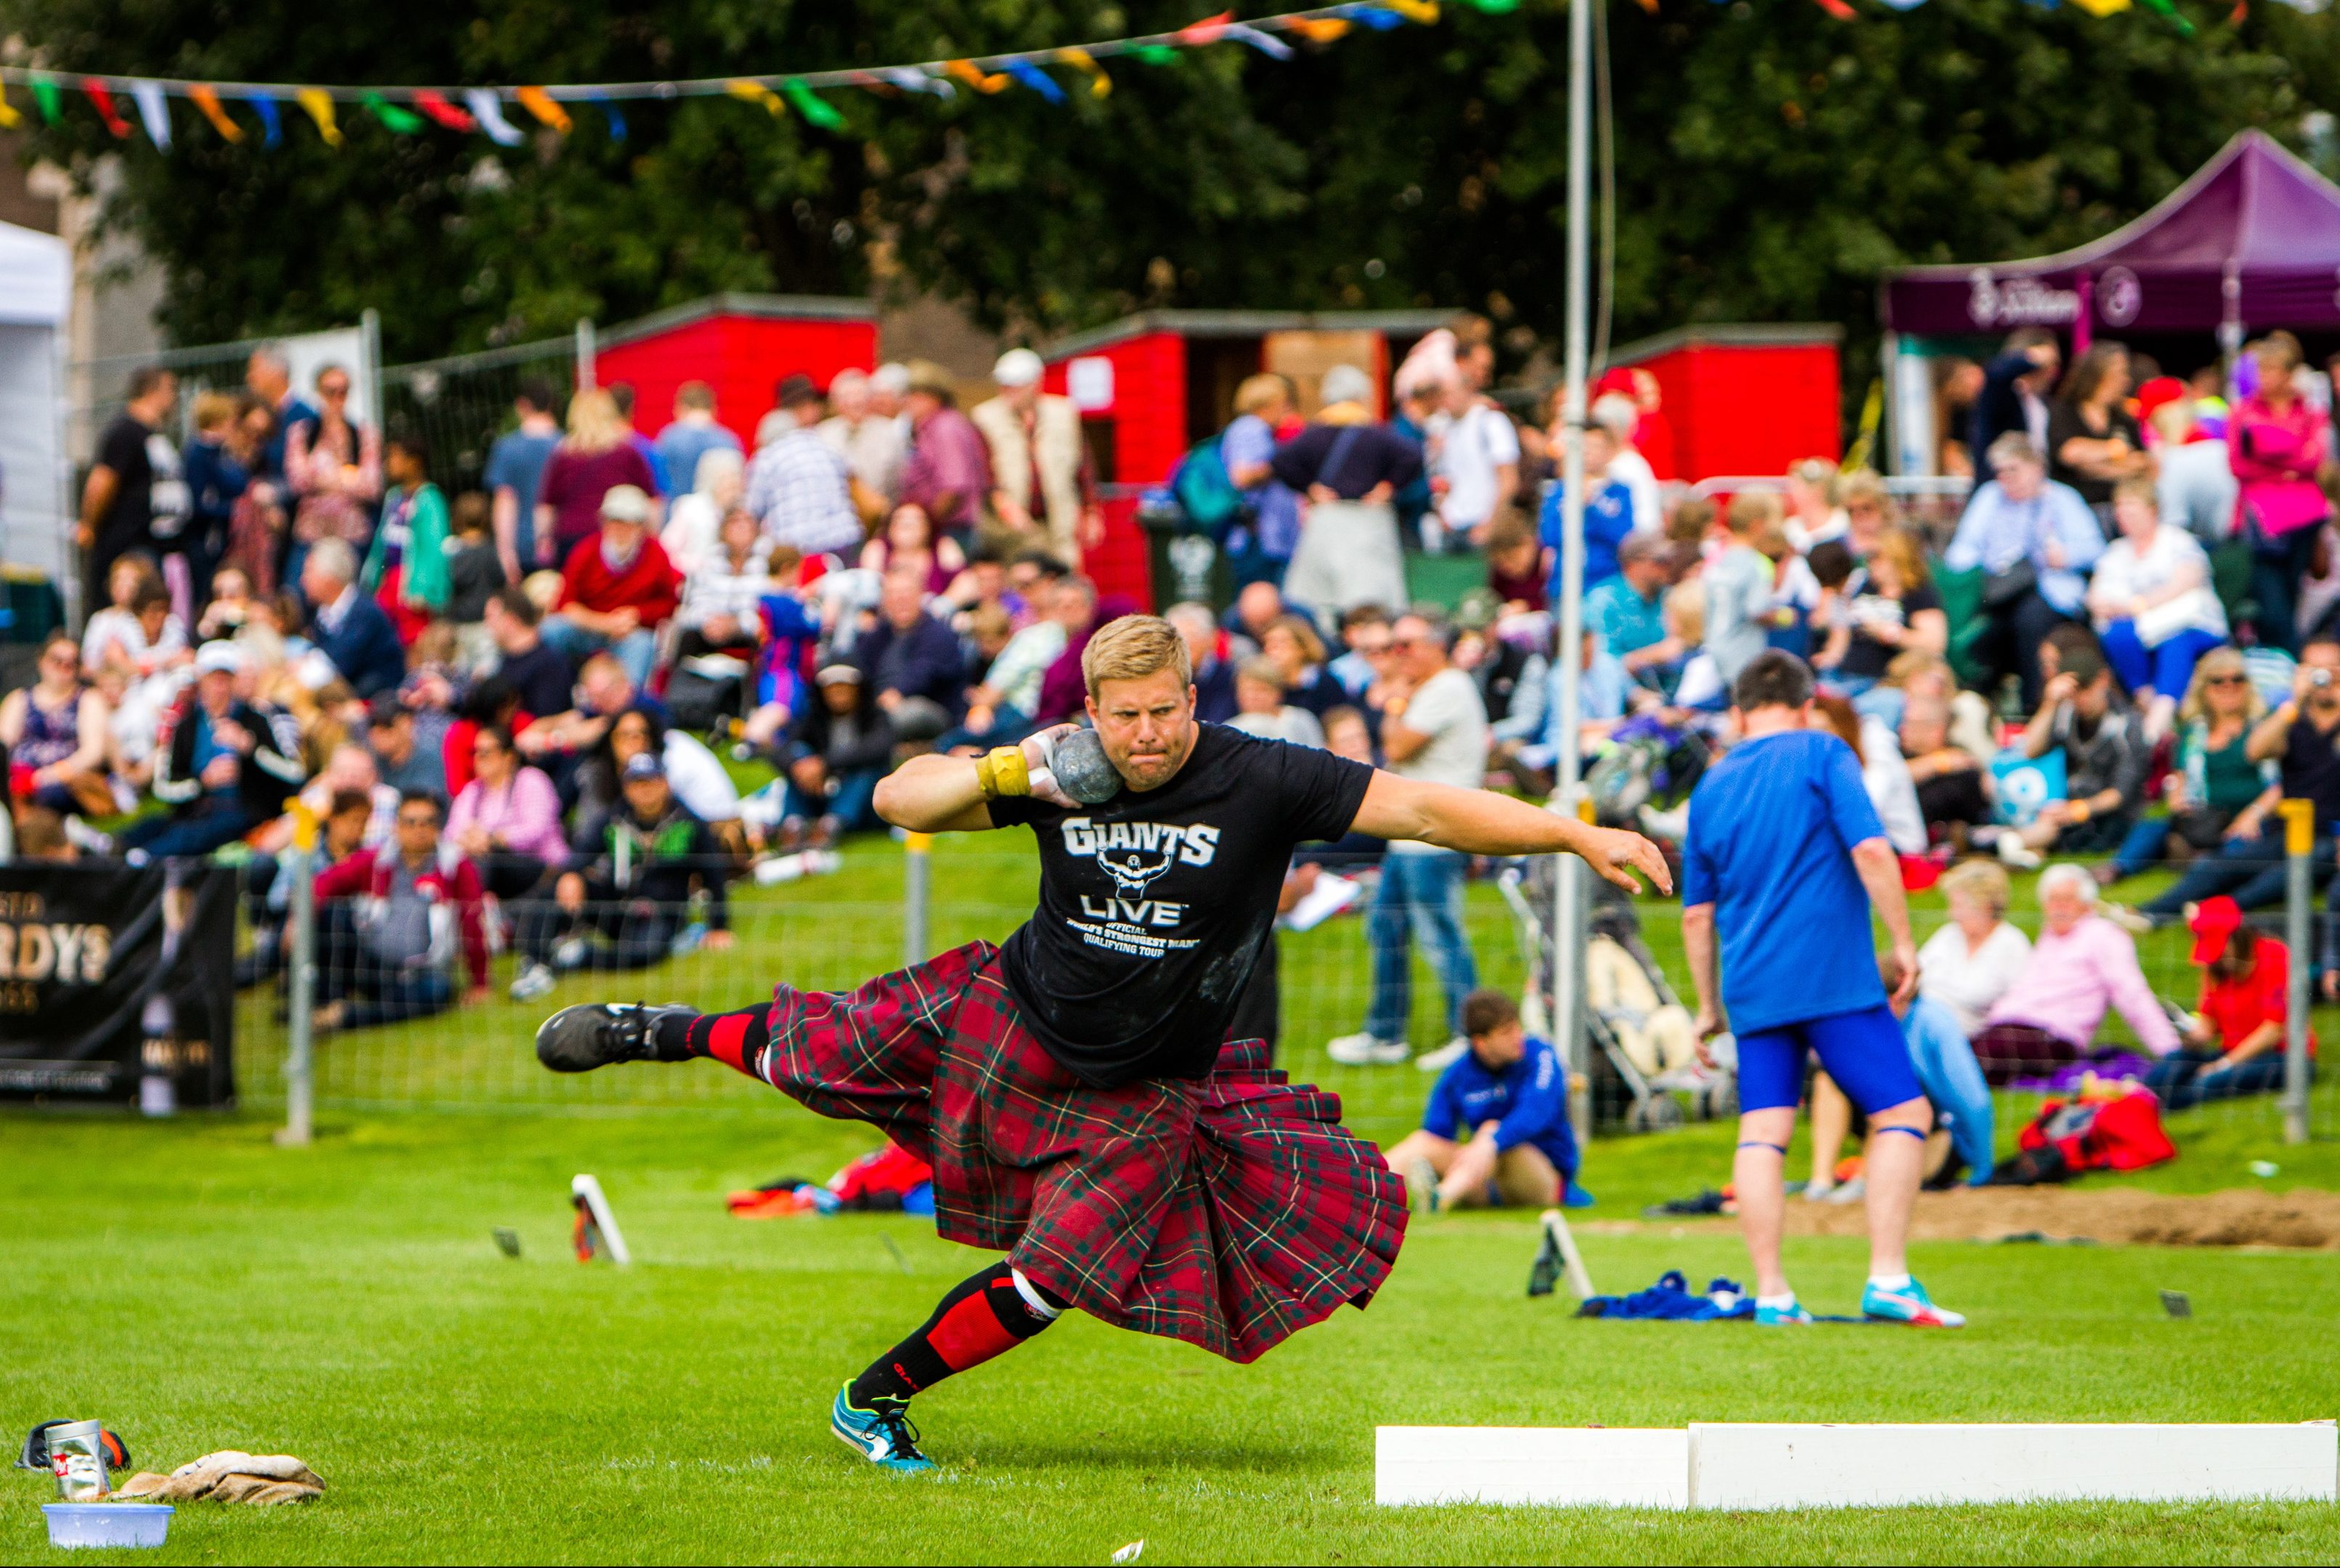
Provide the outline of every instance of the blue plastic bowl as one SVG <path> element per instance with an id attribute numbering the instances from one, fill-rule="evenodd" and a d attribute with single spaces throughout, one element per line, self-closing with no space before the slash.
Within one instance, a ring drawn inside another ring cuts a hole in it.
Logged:
<path id="1" fill-rule="evenodd" d="M 164 1543 L 174 1508 L 167 1504 L 125 1503 L 44 1503 L 51 1545 L 66 1549 L 94 1547 L 124 1548 L 160 1547 Z"/>

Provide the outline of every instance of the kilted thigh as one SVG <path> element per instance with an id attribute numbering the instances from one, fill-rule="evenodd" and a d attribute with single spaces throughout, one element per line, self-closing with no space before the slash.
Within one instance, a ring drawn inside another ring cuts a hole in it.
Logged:
<path id="1" fill-rule="evenodd" d="M 987 944 L 977 943 L 869 983 L 848 997 L 780 990 L 770 1017 L 771 1042 L 748 1068 L 823 1115 L 870 1121 L 933 1165 L 938 1230 L 945 1238 L 1007 1253 L 1027 1275 L 1104 1322 L 1180 1339 L 1243 1363 L 1347 1303 L 1363 1306 L 1394 1265 L 1406 1220 L 1403 1186 L 1372 1146 L 1340 1127 L 1337 1097 L 1288 1082 L 1255 1040 L 1229 1044 L 1205 1081 L 1144 1080 L 1105 1090 L 1086 1086 L 1053 1060 L 1020 1020 Z"/>

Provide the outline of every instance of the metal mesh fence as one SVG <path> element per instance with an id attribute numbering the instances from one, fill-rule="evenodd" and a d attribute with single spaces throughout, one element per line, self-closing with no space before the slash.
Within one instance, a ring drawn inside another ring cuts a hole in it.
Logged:
<path id="1" fill-rule="evenodd" d="M 421 436 L 431 447 L 434 477 L 449 494 L 480 488 L 494 439 L 514 425 L 513 402 L 527 381 L 542 381 L 558 402 L 557 415 L 565 410 L 568 396 L 578 382 L 581 353 L 590 355 L 589 329 L 580 327 L 580 333 L 415 363 L 383 367 L 382 377 L 386 430 Z"/>
<path id="2" fill-rule="evenodd" d="M 734 945 L 719 952 L 685 935 L 680 952 L 671 943 L 703 910 L 659 909 L 655 963 L 625 972 L 590 968 L 566 973 L 550 994 L 516 1003 L 507 994 L 522 958 L 511 949 L 496 953 L 488 998 L 453 1003 L 428 1017 L 319 1033 L 313 1052 L 316 1103 L 345 1109 L 476 1107 L 545 1111 L 757 1105 L 768 1090 L 708 1064 L 679 1070 L 630 1067 L 566 1078 L 541 1070 L 531 1051 L 535 1025 L 559 1007 L 585 1000 L 681 1000 L 707 1011 L 746 1007 L 768 997 L 773 983 L 842 991 L 904 962 L 903 854 L 889 845 L 857 849 L 841 874 L 768 888 L 739 883 L 729 902 Z M 1326 1041 L 1362 1028 L 1373 988 L 1364 920 L 1353 912 L 1304 932 L 1280 933 L 1282 1066 L 1341 1095 L 1352 1127 L 1384 1143 L 1414 1126 L 1430 1078 L 1410 1068 L 1341 1067 L 1325 1055 Z M 935 950 L 977 938 L 1001 941 L 1031 912 L 1036 874 L 1028 849 L 1009 841 L 945 839 L 930 934 Z M 260 984 L 242 992 L 237 1013 L 242 1097 L 262 1107 L 283 1103 L 287 1030 L 281 989 Z M 1518 993 L 1529 978 L 1517 923 L 1492 879 L 1470 886 L 1464 922 L 1482 983 Z M 2276 1095 L 2214 1101 L 2171 1117 L 2180 1143 L 2208 1131 L 2240 1141 L 2276 1142 L 2282 1120 Z M 2156 996 L 2191 1009 L 2202 986 L 2182 925 L 2137 938 L 2140 966 Z M 1688 1000 L 1677 905 L 1645 902 L 1637 907 L 1643 938 L 1668 984 Z M 1418 948 L 1414 956 L 1410 1039 L 1420 1051 L 1447 1038 L 1442 988 Z M 319 999 L 365 1000 L 342 949 L 322 942 Z M 2000 1153 L 2012 1151 L 2014 1129 L 2036 1109 L 2037 1095 L 2001 1092 Z M 2312 1125 L 2321 1135 L 2340 1132 L 2340 1093 L 2316 1087 Z M 1949 920 L 1938 897 L 1920 895 L 1912 912 L 1920 944 Z M 2040 915 L 2028 878 L 2020 878 L 2010 921 L 2036 938 Z M 2097 1036 L 2099 1046 L 2137 1048 L 2132 1025 L 2111 1010 Z M 614 923 L 590 938 L 605 948 L 640 931 Z M 2262 913 L 2263 928 L 2280 937 L 2280 909 Z M 2328 1035 L 2340 1013 L 2318 1007 L 2317 1024 Z M 524 926 L 524 907 L 503 911 L 513 928 Z M 2167 873 L 2156 870 L 2138 888 L 2149 894 Z"/>

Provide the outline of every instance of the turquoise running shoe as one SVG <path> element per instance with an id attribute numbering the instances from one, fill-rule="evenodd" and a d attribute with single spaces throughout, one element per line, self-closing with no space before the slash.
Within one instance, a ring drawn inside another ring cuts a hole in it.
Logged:
<path id="1" fill-rule="evenodd" d="M 842 1386 L 831 1409 L 831 1430 L 842 1442 L 876 1464 L 897 1473 L 918 1473 L 933 1471 L 937 1466 L 917 1448 L 917 1434 L 903 1408 L 884 1406 L 872 1410 L 858 1408 L 850 1402 L 850 1381 Z"/>
<path id="2" fill-rule="evenodd" d="M 1912 1277 L 1907 1285 L 1890 1291 L 1871 1284 L 1865 1287 L 1860 1305 L 1865 1318 L 1924 1326 L 1956 1328 L 1965 1326 L 1964 1315 L 1939 1307 L 1931 1302 L 1923 1286 Z"/>
<path id="3" fill-rule="evenodd" d="M 1812 1315 L 1800 1302 L 1791 1301 L 1786 1307 L 1767 1306 L 1758 1302 L 1753 1321 L 1760 1325 L 1810 1325 L 1815 1321 Z"/>

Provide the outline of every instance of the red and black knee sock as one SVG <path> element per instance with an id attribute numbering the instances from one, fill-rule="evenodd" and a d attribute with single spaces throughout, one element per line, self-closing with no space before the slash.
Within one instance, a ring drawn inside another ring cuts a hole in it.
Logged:
<path id="1" fill-rule="evenodd" d="M 660 1018 L 657 1026 L 656 1047 L 660 1060 L 678 1061 L 695 1057 L 710 1057 L 745 1073 L 754 1074 L 753 1057 L 768 1040 L 768 1019 L 771 1007 L 765 1005 L 733 1012 Z"/>
<path id="2" fill-rule="evenodd" d="M 878 1359 L 851 1384 L 849 1396 L 854 1406 L 872 1410 L 880 1400 L 900 1404 L 942 1379 L 995 1357 L 1042 1331 L 1067 1305 L 1001 1262 L 967 1278 L 947 1293 L 922 1327 Z"/>

